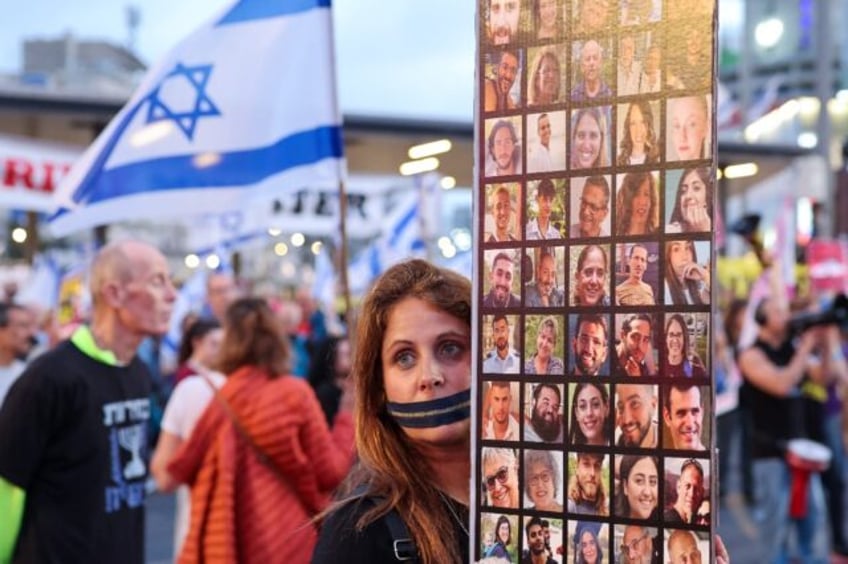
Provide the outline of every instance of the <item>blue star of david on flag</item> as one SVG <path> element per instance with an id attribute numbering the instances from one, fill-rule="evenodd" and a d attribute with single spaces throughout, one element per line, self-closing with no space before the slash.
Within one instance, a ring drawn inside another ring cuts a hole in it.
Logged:
<path id="1" fill-rule="evenodd" d="M 148 96 L 149 104 L 146 122 L 151 123 L 164 120 L 171 120 L 181 129 L 188 139 L 192 140 L 199 118 L 204 117 L 220 116 L 221 112 L 206 93 L 206 88 L 213 69 L 213 65 L 199 65 L 188 67 L 178 62 L 174 69 L 168 73 Z M 184 102 L 189 99 L 188 109 L 179 108 L 180 102 Z M 184 91 L 187 87 L 192 90 L 188 92 Z"/>
<path id="2" fill-rule="evenodd" d="M 336 100 L 330 0 L 231 0 L 228 6 L 181 41 L 149 71 L 136 92 L 71 169 L 53 195 L 57 207 L 49 226 L 56 237 L 86 227 L 139 218 L 181 217 L 260 208 L 274 198 L 305 186 L 330 188 L 339 184 L 345 173 L 341 117 Z"/>

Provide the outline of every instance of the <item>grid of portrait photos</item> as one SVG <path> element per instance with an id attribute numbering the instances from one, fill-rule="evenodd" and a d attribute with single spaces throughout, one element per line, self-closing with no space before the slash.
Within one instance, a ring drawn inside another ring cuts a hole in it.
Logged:
<path id="1" fill-rule="evenodd" d="M 501 558 L 491 561 L 565 563 L 712 562 L 714 483 L 711 359 L 711 280 L 714 237 L 715 139 L 715 0 L 479 0 L 476 228 L 477 232 L 477 419 L 473 559 Z"/>

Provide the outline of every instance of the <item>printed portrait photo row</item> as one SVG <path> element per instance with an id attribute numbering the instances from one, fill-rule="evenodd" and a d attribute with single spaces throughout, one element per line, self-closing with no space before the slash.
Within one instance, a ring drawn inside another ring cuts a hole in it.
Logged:
<path id="1" fill-rule="evenodd" d="M 707 13 L 691 12 L 685 19 L 675 18 L 673 23 L 667 24 L 660 18 L 661 7 L 653 10 L 650 17 L 630 17 L 635 11 L 629 8 L 643 0 L 623 1 L 619 11 L 622 25 L 616 29 L 609 20 L 602 25 L 582 25 L 585 21 L 596 22 L 603 18 L 582 17 L 586 12 L 581 8 L 574 12 L 578 17 L 570 17 L 546 0 L 512 0 L 504 3 L 500 0 L 484 0 L 484 11 L 495 17 L 487 18 L 486 31 L 490 41 L 485 45 L 482 63 L 486 80 L 495 80 L 497 66 L 505 54 L 523 61 L 514 65 L 526 79 L 518 83 L 526 83 L 528 104 L 553 103 L 569 100 L 575 102 L 603 98 L 697 89 L 708 85 L 713 65 L 711 44 L 712 28 L 712 5 Z M 528 17 L 520 18 L 521 4 L 534 9 L 532 20 Z M 563 21 L 575 24 L 570 34 Z M 594 11 L 596 2 L 590 0 L 585 3 Z M 522 99 L 518 93 L 514 100 Z"/>
<path id="2" fill-rule="evenodd" d="M 585 519 L 565 519 L 548 515 L 487 512 L 480 514 L 480 558 L 492 558 L 486 562 L 527 562 L 528 556 L 544 557 L 547 564 L 578 563 L 643 563 L 660 562 L 660 545 L 671 562 L 707 563 L 709 559 L 709 532 L 697 529 L 661 528 L 636 522 L 614 523 Z M 607 554 L 612 540 L 612 554 Z M 610 529 L 613 536 L 610 540 Z"/>
<path id="3" fill-rule="evenodd" d="M 588 517 L 613 517 L 617 519 L 705 530 L 711 525 L 710 492 L 710 462 L 708 458 L 659 457 L 647 454 L 611 454 L 599 452 L 581 451 L 565 453 L 551 450 L 501 447 L 484 447 L 481 454 L 482 479 L 480 484 L 484 510 L 513 510 L 573 519 Z"/>
<path id="4" fill-rule="evenodd" d="M 662 171 L 636 171 L 614 175 L 601 175 L 508 182 L 485 183 L 484 188 L 482 223 L 484 245 L 523 241 L 546 241 L 608 238 L 612 236 L 619 238 L 648 238 L 665 234 L 709 234 L 712 228 L 714 176 L 708 167 L 695 167 Z"/>
<path id="5" fill-rule="evenodd" d="M 483 252 L 482 306 L 485 313 L 498 310 L 510 313 L 513 308 L 542 308 L 563 306 L 603 308 L 615 305 L 627 310 L 648 306 L 709 306 L 711 297 L 710 264 L 698 257 L 710 257 L 710 241 L 674 238 L 659 243 L 650 241 L 612 244 L 582 244 L 535 246 L 488 249 Z"/>
<path id="6" fill-rule="evenodd" d="M 711 439 L 708 425 L 704 425 L 704 416 L 711 408 L 710 387 L 683 380 L 658 385 L 638 383 L 608 383 L 598 380 L 565 384 L 553 382 L 519 382 L 504 380 L 493 380 L 484 382 L 480 426 L 482 440 L 489 441 L 540 443 L 596 450 L 601 447 L 613 447 L 625 449 L 656 449 L 660 447 L 667 450 L 701 452 L 706 451 Z"/>
<path id="7" fill-rule="evenodd" d="M 688 30 L 690 26 L 712 21 L 715 0 L 480 0 L 481 21 L 484 28 L 481 32 L 483 42 L 490 45 L 503 45 L 522 44 L 557 40 L 562 37 L 609 33 L 612 29 L 622 29 L 651 27 L 664 22 L 672 24 L 672 28 L 683 28 Z"/>
<path id="8" fill-rule="evenodd" d="M 709 354 L 710 312 L 674 312 L 660 313 L 617 313 L 613 315 L 594 312 L 563 314 L 492 314 L 483 316 L 481 327 L 482 374 L 512 374 L 578 377 L 591 376 L 681 378 L 700 382 L 708 380 L 710 372 Z"/>
<path id="9" fill-rule="evenodd" d="M 486 119 L 483 123 L 483 137 L 486 141 L 483 157 L 485 178 L 518 176 L 525 172 L 532 175 L 570 171 L 586 171 L 614 167 L 619 170 L 655 165 L 693 162 L 692 167 L 712 158 L 713 145 L 710 113 L 711 101 L 708 93 L 653 101 L 637 100 L 625 104 L 583 107 L 569 111 L 557 108 L 530 113 L 526 116 L 512 115 Z"/>

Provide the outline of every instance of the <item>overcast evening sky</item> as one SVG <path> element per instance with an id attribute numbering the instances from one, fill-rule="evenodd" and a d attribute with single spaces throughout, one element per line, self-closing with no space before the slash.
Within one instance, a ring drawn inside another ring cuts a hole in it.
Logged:
<path id="1" fill-rule="evenodd" d="M 343 113 L 352 114 L 472 122 L 474 54 L 474 2 L 459 2 L 454 0 L 333 0 L 340 101 Z M 28 0 L 7 11 L 0 20 L 0 73 L 18 72 L 21 65 L 21 42 L 29 38 L 52 39 L 71 31 L 77 38 L 107 40 L 123 44 L 127 42 L 126 5 L 132 2 L 141 9 L 141 23 L 137 33 L 136 52 L 149 66 L 188 33 L 229 4 L 230 0 L 136 0 L 129 2 L 118 0 Z"/>

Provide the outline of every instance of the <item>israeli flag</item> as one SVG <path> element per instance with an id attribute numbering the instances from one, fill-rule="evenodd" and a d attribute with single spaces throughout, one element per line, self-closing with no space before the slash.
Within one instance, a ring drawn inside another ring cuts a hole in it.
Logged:
<path id="1" fill-rule="evenodd" d="M 394 264 L 410 258 L 425 258 L 427 253 L 426 243 L 422 235 L 421 224 L 421 206 L 419 192 L 413 191 L 403 197 L 384 219 L 384 226 L 380 236 L 367 247 L 361 251 L 348 267 L 348 277 L 351 294 L 360 295 L 365 293 L 376 278 Z"/>
<path id="2" fill-rule="evenodd" d="M 336 97 L 330 0 L 240 0 L 182 41 L 145 78 L 135 94 L 81 158 L 56 191 L 57 209 L 50 226 L 57 237 L 77 230 L 122 220 L 142 218 L 157 219 L 238 209 L 301 187 L 336 188 L 344 170 L 341 119 Z"/>

